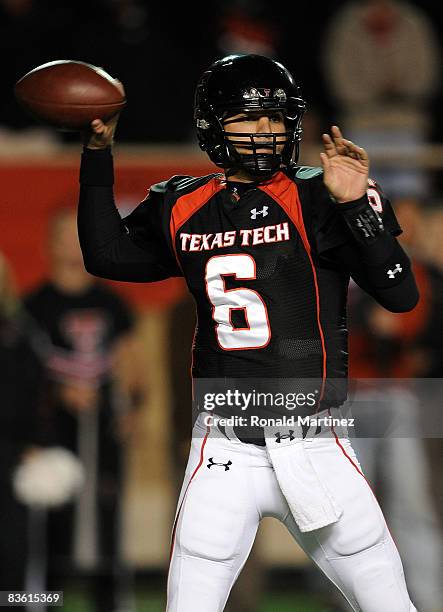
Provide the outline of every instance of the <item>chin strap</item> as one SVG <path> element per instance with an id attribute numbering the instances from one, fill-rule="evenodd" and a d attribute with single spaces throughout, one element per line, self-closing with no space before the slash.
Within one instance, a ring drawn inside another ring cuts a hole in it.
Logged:
<path id="1" fill-rule="evenodd" d="M 248 176 L 251 179 L 247 181 L 252 187 L 258 186 L 270 180 L 279 170 L 279 168 L 275 169 L 277 170 L 258 176 L 248 172 Z M 237 168 L 239 167 L 233 167 L 225 170 L 225 176 L 227 180 L 236 173 L 240 170 L 244 172 L 247 170 L 243 167 Z"/>

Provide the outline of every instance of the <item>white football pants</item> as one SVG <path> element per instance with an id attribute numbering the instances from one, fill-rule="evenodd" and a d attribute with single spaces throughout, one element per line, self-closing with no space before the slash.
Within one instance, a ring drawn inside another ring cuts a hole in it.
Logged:
<path id="1" fill-rule="evenodd" d="M 400 558 L 374 494 L 362 474 L 349 439 L 331 440 L 325 452 L 325 439 L 310 441 L 310 460 L 320 476 L 324 478 L 344 512 L 336 523 L 303 534 L 297 526 L 279 486 L 265 447 L 243 443 L 231 434 L 230 439 L 223 436 L 217 427 L 205 428 L 201 414 L 194 427 L 191 451 L 180 496 L 172 535 L 167 612 L 220 612 L 224 609 L 229 593 L 249 555 L 262 517 L 275 517 L 284 523 L 295 540 L 341 592 L 356 612 L 417 612 L 408 595 Z"/>

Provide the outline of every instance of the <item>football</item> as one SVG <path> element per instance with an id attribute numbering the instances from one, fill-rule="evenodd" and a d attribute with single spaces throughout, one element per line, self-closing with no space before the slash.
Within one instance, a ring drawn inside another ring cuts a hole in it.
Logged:
<path id="1" fill-rule="evenodd" d="M 22 107 L 38 121 L 61 130 L 74 131 L 82 130 L 88 127 L 91 121 L 98 118 L 106 122 L 123 109 L 126 103 L 126 99 L 120 82 L 109 75 L 103 69 L 84 62 L 69 60 L 60 60 L 49 62 L 37 67 L 26 74 L 16 83 L 14 90 L 16 98 Z"/>

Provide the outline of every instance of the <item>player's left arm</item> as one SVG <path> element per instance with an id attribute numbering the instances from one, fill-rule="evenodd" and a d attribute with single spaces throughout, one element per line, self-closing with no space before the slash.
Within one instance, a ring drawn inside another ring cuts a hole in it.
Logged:
<path id="1" fill-rule="evenodd" d="M 323 134 L 324 149 L 321 158 L 324 174 L 323 181 L 348 229 L 349 240 L 334 249 L 334 259 L 349 271 L 355 282 L 387 309 L 393 312 L 406 312 L 413 309 L 418 301 L 419 295 L 408 257 L 394 236 L 401 232 L 389 204 L 378 190 L 376 185 L 368 179 L 369 159 L 365 150 L 348 140 L 344 139 L 338 127 L 334 126 L 331 131 L 331 135 Z"/>

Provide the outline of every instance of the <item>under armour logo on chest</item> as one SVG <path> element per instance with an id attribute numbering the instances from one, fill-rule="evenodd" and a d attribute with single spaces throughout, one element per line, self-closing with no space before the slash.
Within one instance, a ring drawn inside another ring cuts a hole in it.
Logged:
<path id="1" fill-rule="evenodd" d="M 222 466 L 226 469 L 224 470 L 227 471 L 231 468 L 228 466 L 232 465 L 232 461 L 230 460 L 226 463 L 222 463 L 214 462 L 213 458 L 209 458 L 208 460 L 209 462 L 207 466 L 208 470 L 209 469 L 215 465 L 216 466 Z"/>
<path id="2" fill-rule="evenodd" d="M 279 432 L 275 433 L 276 439 L 276 443 L 281 443 L 281 441 L 285 439 L 289 439 L 289 441 L 291 441 L 295 439 L 293 433 L 294 435 L 294 431 L 290 429 L 288 434 L 283 434 L 283 435 Z"/>
<path id="3" fill-rule="evenodd" d="M 402 268 L 400 264 L 396 264 L 395 268 L 392 270 L 388 270 L 387 274 L 389 278 L 393 279 L 397 273 L 401 273 L 403 269 Z"/>
<path id="4" fill-rule="evenodd" d="M 267 206 L 263 206 L 262 210 L 258 210 L 255 208 L 251 210 L 251 219 L 256 219 L 258 215 L 262 215 L 264 217 L 268 215 L 268 211 L 269 207 Z"/>

